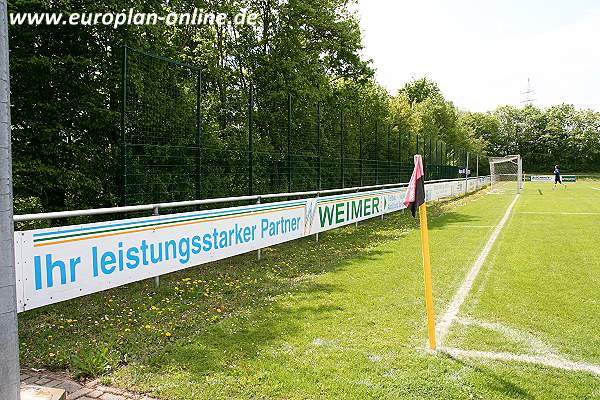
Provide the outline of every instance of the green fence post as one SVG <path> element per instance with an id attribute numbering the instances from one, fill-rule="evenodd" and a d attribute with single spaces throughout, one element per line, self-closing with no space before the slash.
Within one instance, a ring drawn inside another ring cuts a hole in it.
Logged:
<path id="1" fill-rule="evenodd" d="M 408 150 L 407 154 L 409 157 L 407 158 L 410 158 L 411 154 L 411 134 L 409 130 L 408 135 L 408 144 L 407 148 Z M 406 160 L 409 162 L 410 164 L 410 160 Z"/>
<path id="2" fill-rule="evenodd" d="M 321 112 L 320 101 L 317 104 L 317 159 L 318 163 L 317 170 L 318 168 L 317 174 L 318 190 L 321 190 L 321 134 Z"/>
<path id="3" fill-rule="evenodd" d="M 444 158 L 444 178 L 446 179 L 448 176 L 448 151 L 447 144 L 445 143 L 443 143 L 444 153 L 443 160 Z"/>
<path id="4" fill-rule="evenodd" d="M 399 128 L 398 130 L 398 176 L 397 183 L 401 182 L 402 179 L 401 174 L 401 166 L 402 156 L 402 152 L 401 147 L 402 149 L 402 138 L 401 133 Z"/>
<path id="5" fill-rule="evenodd" d="M 196 110 L 196 176 L 196 199 L 200 199 L 202 196 L 201 167 L 201 104 L 202 82 L 201 71 L 197 71 L 197 87 Z"/>
<path id="6" fill-rule="evenodd" d="M 248 192 L 251 197 L 253 194 L 253 123 L 254 95 L 252 85 L 250 85 L 249 88 L 248 116 Z"/>
<path id="7" fill-rule="evenodd" d="M 359 186 L 363 186 L 363 123 L 362 116 L 363 115 L 359 116 L 359 168 L 359 178 L 360 182 Z"/>
<path id="8" fill-rule="evenodd" d="M 426 178 L 427 179 L 429 179 L 430 170 L 429 166 L 430 162 L 428 151 L 427 140 L 427 136 L 423 134 L 422 143 L 423 149 L 422 153 L 423 162 L 425 170 Z"/>
<path id="9" fill-rule="evenodd" d="M 451 178 L 452 176 L 451 172 L 453 163 L 453 158 L 452 145 L 450 144 L 447 145 L 448 147 L 447 151 L 448 155 L 447 161 L 448 169 L 448 178 Z"/>
<path id="10" fill-rule="evenodd" d="M 456 166 L 457 150 L 455 145 L 452 145 L 452 164 L 450 164 L 454 167 Z"/>
<path id="11" fill-rule="evenodd" d="M 415 154 L 419 154 L 419 136 L 420 135 L 416 134 L 416 150 Z"/>
<path id="12" fill-rule="evenodd" d="M 469 153 L 470 152 L 466 151 L 466 158 L 465 177 L 465 195 L 469 194 L 468 193 L 468 186 L 469 168 Z"/>
<path id="13" fill-rule="evenodd" d="M 440 179 L 440 171 L 439 169 L 440 165 L 438 149 L 438 141 L 436 138 L 435 147 L 435 170 L 436 170 L 435 179 Z"/>
<path id="14" fill-rule="evenodd" d="M 292 97 L 291 93 L 288 93 L 288 116 L 287 139 L 287 155 L 288 177 L 288 193 L 291 193 L 292 189 L 292 176 L 291 153 L 291 141 L 292 119 Z"/>
<path id="15" fill-rule="evenodd" d="M 375 148 L 376 154 L 376 161 L 375 159 L 376 165 L 376 177 L 375 184 L 378 185 L 379 183 L 379 147 L 378 126 L 378 122 L 377 120 L 375 124 L 375 128 L 376 150 Z"/>
<path id="16" fill-rule="evenodd" d="M 127 73 L 128 51 L 127 45 L 123 45 L 122 72 L 122 96 L 120 128 L 121 134 L 120 152 L 121 170 L 121 182 L 120 180 L 121 189 L 120 200 L 121 206 L 127 205 L 127 163 L 126 150 L 127 152 L 126 143 L 126 123 L 127 101 Z"/>
<path id="17" fill-rule="evenodd" d="M 390 174 L 391 168 L 390 151 L 391 153 L 390 146 L 390 129 L 391 129 L 388 125 L 387 136 L 387 170 L 386 174 L 387 180 L 386 178 L 386 183 L 390 183 Z"/>
<path id="18" fill-rule="evenodd" d="M 341 187 L 343 188 L 345 187 L 344 166 L 344 115 L 343 111 L 344 110 L 340 111 L 340 144 L 341 166 Z"/>
<path id="19" fill-rule="evenodd" d="M 443 155 L 442 151 L 443 147 L 443 142 L 439 141 L 439 153 L 438 157 L 439 167 L 440 165 L 439 171 L 440 179 L 442 179 L 444 178 L 443 173 Z"/>
<path id="20" fill-rule="evenodd" d="M 428 174 L 429 178 L 431 179 L 433 171 L 433 167 L 434 163 L 432 149 L 432 137 L 430 134 L 429 139 L 428 150 L 429 170 L 430 171 Z"/>
<path id="21" fill-rule="evenodd" d="M 449 148 L 450 146 L 447 142 L 446 145 L 446 179 L 450 178 L 450 152 Z"/>
<path id="22" fill-rule="evenodd" d="M 446 166 L 444 156 L 444 152 L 445 144 L 442 140 L 440 143 L 440 157 L 441 169 L 442 179 L 445 179 L 445 170 Z"/>

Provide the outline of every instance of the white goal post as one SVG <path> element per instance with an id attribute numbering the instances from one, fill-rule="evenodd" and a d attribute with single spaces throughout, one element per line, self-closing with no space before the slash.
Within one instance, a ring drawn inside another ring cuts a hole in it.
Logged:
<path id="1" fill-rule="evenodd" d="M 491 181 L 491 189 L 494 191 L 515 191 L 520 194 L 523 184 L 522 159 L 520 155 L 510 155 L 502 157 L 489 157 Z"/>

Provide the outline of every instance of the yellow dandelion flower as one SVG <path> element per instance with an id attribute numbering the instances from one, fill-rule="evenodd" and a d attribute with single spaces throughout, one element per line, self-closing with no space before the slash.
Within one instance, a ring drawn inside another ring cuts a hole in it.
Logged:
<path id="1" fill-rule="evenodd" d="M 172 333 L 170 332 L 165 332 L 165 336 L 167 337 L 171 337 L 172 335 Z"/>

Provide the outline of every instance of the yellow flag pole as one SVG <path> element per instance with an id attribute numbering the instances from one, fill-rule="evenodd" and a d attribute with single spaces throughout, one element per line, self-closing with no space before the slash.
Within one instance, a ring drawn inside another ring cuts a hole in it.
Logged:
<path id="1" fill-rule="evenodd" d="M 435 325 L 432 291 L 432 278 L 429 249 L 429 244 L 426 203 L 419 206 L 419 211 L 422 247 L 424 273 L 425 295 L 425 301 L 427 314 L 428 330 L 428 335 L 430 350 L 436 351 Z"/>

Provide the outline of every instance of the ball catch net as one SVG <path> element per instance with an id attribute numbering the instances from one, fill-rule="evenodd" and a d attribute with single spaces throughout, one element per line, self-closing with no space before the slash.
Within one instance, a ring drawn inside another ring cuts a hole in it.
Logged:
<path id="1" fill-rule="evenodd" d="M 490 157 L 489 160 L 490 164 L 491 186 L 492 191 L 497 192 L 520 192 L 523 184 L 522 160 L 520 155 L 510 155 L 503 157 Z"/>

